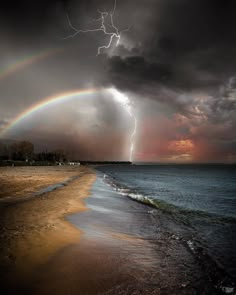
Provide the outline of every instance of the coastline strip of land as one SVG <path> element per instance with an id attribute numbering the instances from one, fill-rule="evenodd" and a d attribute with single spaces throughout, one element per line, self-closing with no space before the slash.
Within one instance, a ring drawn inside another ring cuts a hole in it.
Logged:
<path id="1" fill-rule="evenodd" d="M 0 178 L 1 198 L 11 196 L 11 203 L 4 202 L 0 204 L 0 270 L 2 283 L 5 287 L 17 285 L 17 281 L 20 282 L 27 280 L 28 275 L 36 268 L 47 261 L 52 255 L 62 248 L 79 242 L 81 232 L 64 219 L 65 216 L 72 213 L 87 210 L 82 199 L 88 196 L 92 183 L 96 180 L 96 175 L 91 169 L 82 166 L 80 167 L 47 167 L 1 168 Z M 68 181 L 65 185 L 52 191 L 41 194 L 35 197 L 35 193 L 45 187 Z M 29 196 L 27 200 L 23 200 L 26 194 Z M 16 202 L 14 202 L 14 196 L 16 196 Z M 18 200 L 22 197 L 22 201 Z"/>

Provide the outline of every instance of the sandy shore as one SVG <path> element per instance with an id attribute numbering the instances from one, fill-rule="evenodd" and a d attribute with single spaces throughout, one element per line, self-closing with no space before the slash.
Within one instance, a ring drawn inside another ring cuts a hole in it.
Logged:
<path id="1" fill-rule="evenodd" d="M 172 218 L 160 210 L 154 209 L 119 194 L 104 182 L 102 175 L 97 177 L 94 171 L 86 167 L 16 167 L 14 168 L 1 168 L 0 183 L 1 196 L 0 201 L 0 290 L 1 294 L 24 294 L 44 295 L 49 294 L 74 295 L 109 295 L 139 295 L 137 294 L 158 295 L 170 294 L 177 295 L 193 295 L 224 294 L 215 288 L 215 268 L 209 270 L 207 265 L 201 263 L 199 256 L 194 254 L 183 240 L 176 238 L 169 229 L 174 226 Z M 64 182 L 64 185 L 52 191 L 38 195 L 34 194 L 46 187 Z"/>
<path id="2" fill-rule="evenodd" d="M 8 294 L 14 292 L 14 286 L 17 286 L 19 282 L 27 282 L 27 279 L 34 269 L 47 262 L 50 257 L 59 250 L 69 245 L 78 243 L 80 239 L 80 231 L 74 227 L 64 219 L 65 215 L 75 212 L 86 210 L 82 200 L 89 194 L 90 188 L 96 177 L 94 173 L 89 169 L 85 167 L 9 167 L 0 169 L 0 187 L 2 202 L 0 202 L 0 264 L 1 286 L 3 286 Z M 46 186 L 68 181 L 65 186 L 56 189 L 50 192 L 35 196 L 33 194 Z M 27 194 L 27 200 L 24 199 Z"/>
<path id="3" fill-rule="evenodd" d="M 153 208 L 130 199 L 118 193 L 105 183 L 103 177 L 98 173 L 96 180 L 93 184 L 89 195 L 84 201 L 88 210 L 67 215 L 66 219 L 81 232 L 80 238 L 72 226 L 71 236 L 79 239 L 71 239 L 70 243 L 59 249 L 51 252 L 47 259 L 38 264 L 34 271 L 27 276 L 27 280 L 21 280 L 21 284 L 18 284 L 17 294 L 29 294 L 40 295 L 44 294 L 77 295 L 163 295 L 167 294 L 178 295 L 198 295 L 223 294 L 215 289 L 207 268 L 202 265 L 197 255 L 192 252 L 184 241 L 175 237 L 167 228 L 174 226 L 171 217 L 158 210 L 153 213 Z M 64 231 L 56 231 L 55 239 L 64 235 Z M 43 252 L 39 250 L 40 255 Z"/>
<path id="4" fill-rule="evenodd" d="M 50 185 L 62 182 L 66 180 L 71 177 L 76 176 L 81 174 L 84 168 L 80 168 L 72 166 L 54 166 L 42 167 L 33 166 L 29 167 L 0 167 L 0 198 L 13 197 L 24 197 L 29 194 L 30 194 Z"/>

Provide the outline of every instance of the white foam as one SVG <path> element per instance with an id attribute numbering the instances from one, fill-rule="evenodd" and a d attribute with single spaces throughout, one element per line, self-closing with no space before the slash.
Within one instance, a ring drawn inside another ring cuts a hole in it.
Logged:
<path id="1" fill-rule="evenodd" d="M 195 252 L 194 244 L 193 241 L 189 240 L 188 239 L 187 244 L 191 251 Z"/>

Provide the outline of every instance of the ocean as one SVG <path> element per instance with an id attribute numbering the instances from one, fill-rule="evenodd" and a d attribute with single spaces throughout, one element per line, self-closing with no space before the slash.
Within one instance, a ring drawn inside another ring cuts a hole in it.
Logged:
<path id="1" fill-rule="evenodd" d="M 108 166 L 96 167 L 103 174 L 100 174 L 104 181 L 120 194 L 127 197 L 150 206 L 150 212 L 156 219 L 160 214 L 168 216 L 168 221 L 163 223 L 163 227 L 161 230 L 167 232 L 174 237 L 186 243 L 193 254 L 199 256 L 205 266 L 206 271 L 211 268 L 217 269 L 220 274 L 220 279 L 230 286 L 234 285 L 233 281 L 236 279 L 236 165 L 112 165 Z"/>
<path id="2" fill-rule="evenodd" d="M 90 196 L 84 200 L 88 210 L 67 216 L 67 220 L 84 232 L 78 246 L 83 257 L 87 257 L 89 252 L 89 264 L 79 265 L 89 273 L 96 273 L 90 276 L 91 283 L 87 283 L 87 289 L 89 294 L 93 278 L 97 278 L 94 282 L 98 294 L 165 294 L 186 295 L 236 294 L 236 167 L 232 165 L 114 165 L 95 166 L 97 178 L 92 187 Z"/>

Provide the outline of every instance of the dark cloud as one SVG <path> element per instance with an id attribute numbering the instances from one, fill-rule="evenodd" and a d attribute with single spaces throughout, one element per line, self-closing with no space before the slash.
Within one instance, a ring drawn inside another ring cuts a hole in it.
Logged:
<path id="1" fill-rule="evenodd" d="M 170 66 L 168 65 L 155 62 L 149 62 L 142 56 L 134 56 L 123 58 L 119 56 L 114 56 L 109 59 L 109 63 L 108 70 L 110 79 L 112 83 L 120 88 L 136 91 L 139 88 L 145 86 L 152 86 L 152 83 L 156 83 L 158 85 L 165 83 L 165 81 L 171 79 L 171 73 Z"/>
<path id="2" fill-rule="evenodd" d="M 119 83 L 119 76 L 121 80 L 127 80 L 127 86 L 133 87 L 136 80 L 138 86 L 149 83 L 152 87 L 155 80 L 158 86 L 160 83 L 183 90 L 191 90 L 203 88 L 215 88 L 235 74 L 236 46 L 235 34 L 236 32 L 236 20 L 233 12 L 236 7 L 235 1 L 220 1 L 202 0 L 198 1 L 176 0 L 166 1 L 147 1 L 147 7 L 149 7 L 149 26 L 147 26 L 146 18 L 142 16 L 142 11 L 140 11 L 133 28 L 129 36 L 133 45 L 132 52 L 138 51 L 141 55 L 134 57 L 137 62 L 137 68 L 129 57 L 121 59 L 120 57 L 111 60 L 109 69 L 115 78 L 115 83 Z M 137 17 L 138 4 L 133 7 L 133 12 Z M 165 69 L 165 73 L 161 72 L 157 65 Z M 132 77 L 133 83 L 129 84 L 128 78 Z M 136 30 L 140 33 L 138 38 Z M 143 75 L 144 73 L 145 77 L 142 81 Z M 120 84 L 125 87 L 125 83 Z M 150 71 L 146 70 L 150 67 Z"/>

